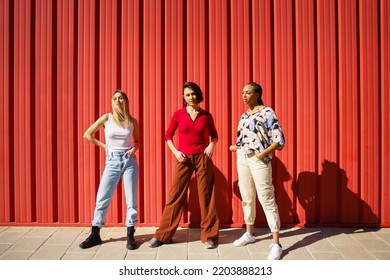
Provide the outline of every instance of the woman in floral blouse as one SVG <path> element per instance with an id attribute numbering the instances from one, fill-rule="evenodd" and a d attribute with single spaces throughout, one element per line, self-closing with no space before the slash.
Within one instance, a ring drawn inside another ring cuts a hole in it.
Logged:
<path id="1" fill-rule="evenodd" d="M 254 229 L 254 224 L 256 216 L 256 192 L 264 211 L 272 236 L 271 250 L 267 259 L 280 259 L 282 252 L 282 248 L 279 242 L 280 219 L 277 205 L 275 199 L 274 187 L 272 183 L 272 167 L 270 161 L 275 150 L 281 150 L 285 144 L 283 132 L 275 113 L 270 107 L 264 106 L 262 99 L 262 87 L 254 82 L 248 84 L 243 88 L 242 95 L 244 103 L 248 105 L 248 110 L 242 115 L 238 125 L 237 140 L 235 145 L 230 146 L 230 150 L 237 153 L 237 168 L 239 180 L 239 187 L 242 199 L 242 203 L 246 228 L 245 234 L 234 242 L 234 246 L 243 246 L 255 242 Z"/>

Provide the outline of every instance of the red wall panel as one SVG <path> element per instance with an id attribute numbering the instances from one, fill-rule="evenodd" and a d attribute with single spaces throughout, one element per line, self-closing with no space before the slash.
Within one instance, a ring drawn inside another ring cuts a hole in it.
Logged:
<path id="1" fill-rule="evenodd" d="M 54 92 L 55 88 L 54 84 L 56 80 L 53 76 L 55 68 L 53 56 L 53 27 L 56 28 L 53 19 L 53 5 L 52 1 L 46 0 L 40 0 L 35 2 L 35 15 L 34 19 L 35 29 L 35 43 L 34 52 L 35 61 L 34 65 L 35 81 L 35 96 L 33 112 L 35 114 L 33 117 L 35 125 L 35 146 L 31 146 L 35 151 L 35 157 L 32 164 L 35 168 L 35 176 L 33 175 L 36 187 L 36 200 L 32 202 L 36 210 L 36 218 L 37 222 L 46 223 L 57 221 L 57 204 L 56 183 L 57 179 L 56 172 L 57 168 L 56 163 L 56 159 L 57 141 L 53 141 L 56 135 L 56 119 L 55 112 L 56 104 Z"/>
<path id="2" fill-rule="evenodd" d="M 236 0 L 230 2 L 230 59 L 230 65 L 231 79 L 230 83 L 231 97 L 231 123 L 232 129 L 229 137 L 233 140 L 231 144 L 235 144 L 236 139 L 238 122 L 241 116 L 246 109 L 242 99 L 242 90 L 245 84 L 251 81 L 251 55 L 250 42 L 251 36 L 249 28 L 250 24 L 250 18 L 249 1 L 240 1 Z M 238 183 L 238 177 L 236 169 L 236 154 L 232 154 L 232 165 L 231 169 L 232 175 L 232 203 L 233 221 L 237 223 L 243 223 L 244 220 L 241 203 L 241 198 Z M 262 218 L 261 212 L 256 219 Z M 220 136 L 222 139 L 223 135 Z"/>
<path id="3" fill-rule="evenodd" d="M 274 56 L 273 47 L 274 47 L 273 40 L 273 6 L 271 0 L 265 1 L 251 1 L 251 17 L 252 21 L 251 24 L 252 36 L 251 40 L 252 44 L 252 80 L 257 81 L 261 84 L 264 94 L 263 101 L 269 106 L 274 107 L 274 86 L 273 63 L 273 54 Z"/>
<path id="4" fill-rule="evenodd" d="M 336 5 L 335 1 L 317 1 L 317 40 L 316 44 L 317 48 L 317 130 L 317 166 L 318 186 L 319 190 L 317 198 L 319 205 L 319 216 L 317 219 L 326 223 L 336 223 L 338 220 L 339 206 L 338 202 L 340 198 L 338 185 L 339 185 L 338 176 L 342 174 L 338 167 L 339 162 L 338 151 L 338 142 L 339 136 L 337 127 L 338 123 L 338 96 L 337 70 L 337 20 Z"/>
<path id="5" fill-rule="evenodd" d="M 232 128 L 230 123 L 231 115 L 229 108 L 231 107 L 231 99 L 226 97 L 230 90 L 230 66 L 228 62 L 229 53 L 228 2 L 221 0 L 217 1 L 210 1 L 208 5 L 209 39 L 208 37 L 209 61 L 209 89 L 209 94 L 208 98 L 209 102 L 209 110 L 213 116 L 216 128 L 220 136 L 214 151 L 213 161 L 215 168 L 215 187 L 218 194 L 216 198 L 219 211 L 220 224 L 228 224 L 233 222 L 233 210 L 232 203 L 234 195 L 232 191 L 233 184 L 232 184 L 230 171 L 232 170 L 231 153 L 228 148 L 234 141 L 230 135 Z"/>
<path id="6" fill-rule="evenodd" d="M 165 136 L 165 131 L 169 125 L 172 116 L 175 111 L 183 107 L 182 86 L 186 79 L 186 66 L 184 62 L 186 58 L 186 53 L 183 47 L 186 39 L 185 32 L 185 2 L 178 0 L 173 1 L 165 1 L 164 12 L 165 10 L 164 23 L 164 93 L 163 100 L 165 105 L 164 110 L 164 118 L 162 130 Z M 165 186 L 164 192 L 165 196 L 160 197 L 156 197 L 163 206 L 168 197 L 170 188 L 172 183 L 173 171 L 176 164 L 176 159 L 164 141 L 160 139 L 163 143 L 164 147 L 163 153 L 164 157 L 165 175 L 163 179 Z M 183 216 L 182 223 L 188 223 L 187 206 Z M 177 146 L 177 134 L 173 140 Z M 197 203 L 196 198 L 194 203 Z"/>
<path id="7" fill-rule="evenodd" d="M 12 95 L 7 93 L 12 93 L 12 84 L 10 84 L 10 79 L 12 76 L 11 69 L 12 61 L 11 52 L 12 48 L 11 41 L 12 32 L 10 32 L 11 20 L 11 6 L 9 2 L 2 0 L 0 3 L 0 65 L 0 91 L 4 94 L 1 94 L 0 101 L 1 105 L 0 109 L 1 113 L 0 130 L 7 133 L 1 133 L 0 138 L 0 221 L 10 222 L 13 218 L 12 215 L 14 208 L 14 206 L 11 201 L 13 200 L 11 187 L 13 178 L 12 173 L 11 153 L 13 140 L 11 133 L 12 118 L 11 116 L 12 112 L 11 107 Z"/>
<path id="8" fill-rule="evenodd" d="M 378 3 L 374 1 L 362 1 L 359 2 L 359 52 L 360 86 L 360 113 L 360 159 L 361 163 L 360 182 L 360 200 L 361 222 L 367 224 L 372 223 L 376 224 L 379 222 L 380 206 L 380 153 L 379 149 L 380 145 L 380 134 L 371 132 L 373 123 L 380 123 L 380 112 L 379 108 L 380 104 L 379 63 L 379 54 L 378 56 L 379 44 L 378 36 L 379 34 L 379 14 Z"/>
<path id="9" fill-rule="evenodd" d="M 242 87 L 248 82 L 255 81 L 263 85 L 263 102 L 275 109 L 287 138 L 284 150 L 276 152 L 273 160 L 274 184 L 283 225 L 390 225 L 389 193 L 389 113 L 389 28 L 390 4 L 383 0 L 328 0 L 324 1 L 308 0 L 293 1 L 285 0 L 188 0 L 102 1 L 0 0 L 0 74 L 2 114 L 0 145 L 0 224 L 55 224 L 89 225 L 92 218 L 97 190 L 104 165 L 105 152 L 83 139 L 83 133 L 101 115 L 111 110 L 111 96 L 118 87 L 129 94 L 131 112 L 140 122 L 140 147 L 137 157 L 140 167 L 139 199 L 140 225 L 158 225 L 172 181 L 172 173 L 176 161 L 163 138 L 173 112 L 182 106 L 182 85 L 186 80 L 198 83 L 204 91 L 205 99 L 201 106 L 212 113 L 220 136 L 213 158 L 216 172 L 217 203 L 222 226 L 240 226 L 244 224 L 236 170 L 236 155 L 229 152 L 228 147 L 235 142 L 238 120 L 246 109 L 241 98 Z M 199 226 L 200 218 L 195 180 L 190 183 L 189 200 L 182 218 L 182 226 Z M 106 225 L 120 225 L 124 223 L 125 207 L 123 188 L 119 185 L 107 217 Z M 267 226 L 259 204 L 256 225 Z M 96 136 L 104 140 L 102 129 Z"/>
<path id="10" fill-rule="evenodd" d="M 339 95 L 339 125 L 339 147 L 340 153 L 339 157 L 340 179 L 339 183 L 341 191 L 340 201 L 348 201 L 348 203 L 341 203 L 340 221 L 344 223 L 359 223 L 359 176 L 360 172 L 359 157 L 359 140 L 360 136 L 359 129 L 359 96 L 358 49 L 358 18 L 357 20 L 358 9 L 356 1 L 347 0 L 338 2 L 338 23 L 339 27 L 338 38 L 339 63 L 338 67 Z"/>
<path id="11" fill-rule="evenodd" d="M 318 180 L 316 148 L 317 140 L 316 105 L 316 82 L 315 29 L 315 16 L 314 2 L 311 0 L 304 0 L 296 3 L 295 12 L 295 20 L 296 46 L 295 50 L 296 64 L 295 68 L 296 76 L 296 130 L 302 132 L 296 134 L 296 166 L 297 180 L 293 187 L 294 192 L 297 198 L 296 211 L 299 220 L 308 223 L 316 223 L 318 205 L 319 201 L 317 180 Z"/>
<path id="12" fill-rule="evenodd" d="M 14 69 L 13 77 L 14 101 L 12 110 L 13 114 L 12 118 L 13 122 L 14 142 L 13 161 L 14 185 L 9 187 L 14 190 L 14 195 L 15 199 L 14 203 L 15 219 L 16 222 L 36 222 L 36 216 L 35 201 L 36 185 L 34 179 L 36 170 L 34 162 L 35 160 L 35 142 L 34 138 L 35 128 L 34 116 L 35 104 L 35 89 L 34 60 L 35 51 L 34 22 L 35 8 L 30 1 L 14 1 L 14 14 L 12 23 L 14 27 L 14 44 L 13 71 Z"/>
<path id="13" fill-rule="evenodd" d="M 277 114 L 286 138 L 285 148 L 281 152 L 277 151 L 274 161 L 274 180 L 275 190 L 278 198 L 277 203 L 278 203 L 281 220 L 288 223 L 293 223 L 298 222 L 296 217 L 296 199 L 293 188 L 293 181 L 296 180 L 296 161 L 297 155 L 295 151 L 297 150 L 296 137 L 296 82 L 294 78 L 295 70 L 295 64 L 294 53 L 295 49 L 294 32 L 294 19 L 293 6 L 291 1 L 279 0 L 274 2 L 274 72 L 275 78 L 274 101 L 274 109 Z M 304 223 L 303 219 L 298 221 Z"/>
<path id="14" fill-rule="evenodd" d="M 78 149 L 77 141 L 81 136 L 75 128 L 78 126 L 77 109 L 77 74 L 77 43 L 76 32 L 77 24 L 77 18 L 75 2 L 71 1 L 58 1 L 55 13 L 57 14 L 56 23 L 57 27 L 56 44 L 57 44 L 55 61 L 56 61 L 56 94 L 56 101 L 54 113 L 56 116 L 56 122 L 54 128 L 57 134 L 55 138 L 57 142 L 56 146 L 57 152 L 56 158 L 58 170 L 56 173 L 58 178 L 57 183 L 58 222 L 69 222 L 73 223 L 79 221 L 78 216 L 79 209 L 77 204 L 78 198 L 78 166 L 74 163 L 78 161 Z"/>
<path id="15" fill-rule="evenodd" d="M 379 5 L 380 7 L 379 17 L 380 17 L 379 23 L 380 27 L 380 62 L 380 98 L 380 126 L 376 127 L 380 130 L 380 173 L 381 183 L 380 187 L 381 191 L 380 195 L 381 213 L 380 218 L 381 222 L 389 223 L 390 219 L 390 208 L 389 206 L 390 196 L 390 134 L 385 132 L 390 131 L 390 115 L 387 110 L 390 108 L 390 32 L 390 1 L 382 0 Z"/>
<path id="16" fill-rule="evenodd" d="M 161 1 L 148 0 L 143 2 L 143 91 L 142 95 L 143 99 L 143 127 L 144 141 L 142 144 L 144 151 L 143 156 L 144 164 L 143 168 L 145 172 L 143 189 L 144 187 L 144 205 L 145 221 L 156 223 L 160 218 L 165 201 L 166 187 L 164 181 L 164 164 L 165 144 L 163 140 L 165 132 L 162 124 L 164 124 L 164 80 L 163 59 L 164 53 L 163 42 L 164 44 L 163 32 L 164 20 L 163 22 L 164 7 Z"/>
<path id="17" fill-rule="evenodd" d="M 80 209 L 78 221 L 81 223 L 86 223 L 91 222 L 95 204 L 95 199 L 100 178 L 99 165 L 99 149 L 83 139 L 83 135 L 85 131 L 99 116 L 98 106 L 99 102 L 98 98 L 99 94 L 98 76 L 99 62 L 98 50 L 99 50 L 98 31 L 99 7 L 96 1 L 90 0 L 78 2 L 77 13 L 78 24 L 77 33 L 77 117 L 78 121 L 77 130 L 78 167 L 78 195 L 77 208 Z"/>

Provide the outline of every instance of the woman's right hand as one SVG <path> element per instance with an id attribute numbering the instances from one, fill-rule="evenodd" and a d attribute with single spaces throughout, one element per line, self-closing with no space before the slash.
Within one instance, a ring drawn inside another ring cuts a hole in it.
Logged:
<path id="1" fill-rule="evenodd" d="M 177 160 L 182 163 L 186 161 L 187 159 L 187 158 L 185 154 L 179 151 L 177 151 L 174 153 Z"/>
<path id="2" fill-rule="evenodd" d="M 229 148 L 230 151 L 235 152 L 237 151 L 239 147 L 235 145 L 231 145 Z"/>

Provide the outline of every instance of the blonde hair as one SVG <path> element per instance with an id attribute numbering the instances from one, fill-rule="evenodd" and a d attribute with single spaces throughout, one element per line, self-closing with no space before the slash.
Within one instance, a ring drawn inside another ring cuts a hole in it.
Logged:
<path id="1" fill-rule="evenodd" d="M 125 92 L 120 90 L 116 90 L 112 96 L 112 110 L 113 108 L 112 116 L 115 122 L 118 126 L 122 126 L 122 122 L 124 122 L 126 128 L 130 128 L 133 124 L 132 123 L 133 117 L 130 115 L 129 110 L 129 101 L 127 96 Z M 124 105 L 122 109 L 117 108 L 114 103 L 114 97 L 116 93 L 120 93 L 124 101 Z"/>

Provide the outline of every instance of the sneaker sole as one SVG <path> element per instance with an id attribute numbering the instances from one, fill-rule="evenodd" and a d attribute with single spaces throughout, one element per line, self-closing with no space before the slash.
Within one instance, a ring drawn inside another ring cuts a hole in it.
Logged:
<path id="1" fill-rule="evenodd" d="M 242 245 L 241 244 L 237 244 L 237 245 L 234 243 L 233 243 L 235 247 L 241 247 L 246 246 L 246 245 L 255 243 L 255 241 L 251 242 L 248 242 Z"/>

